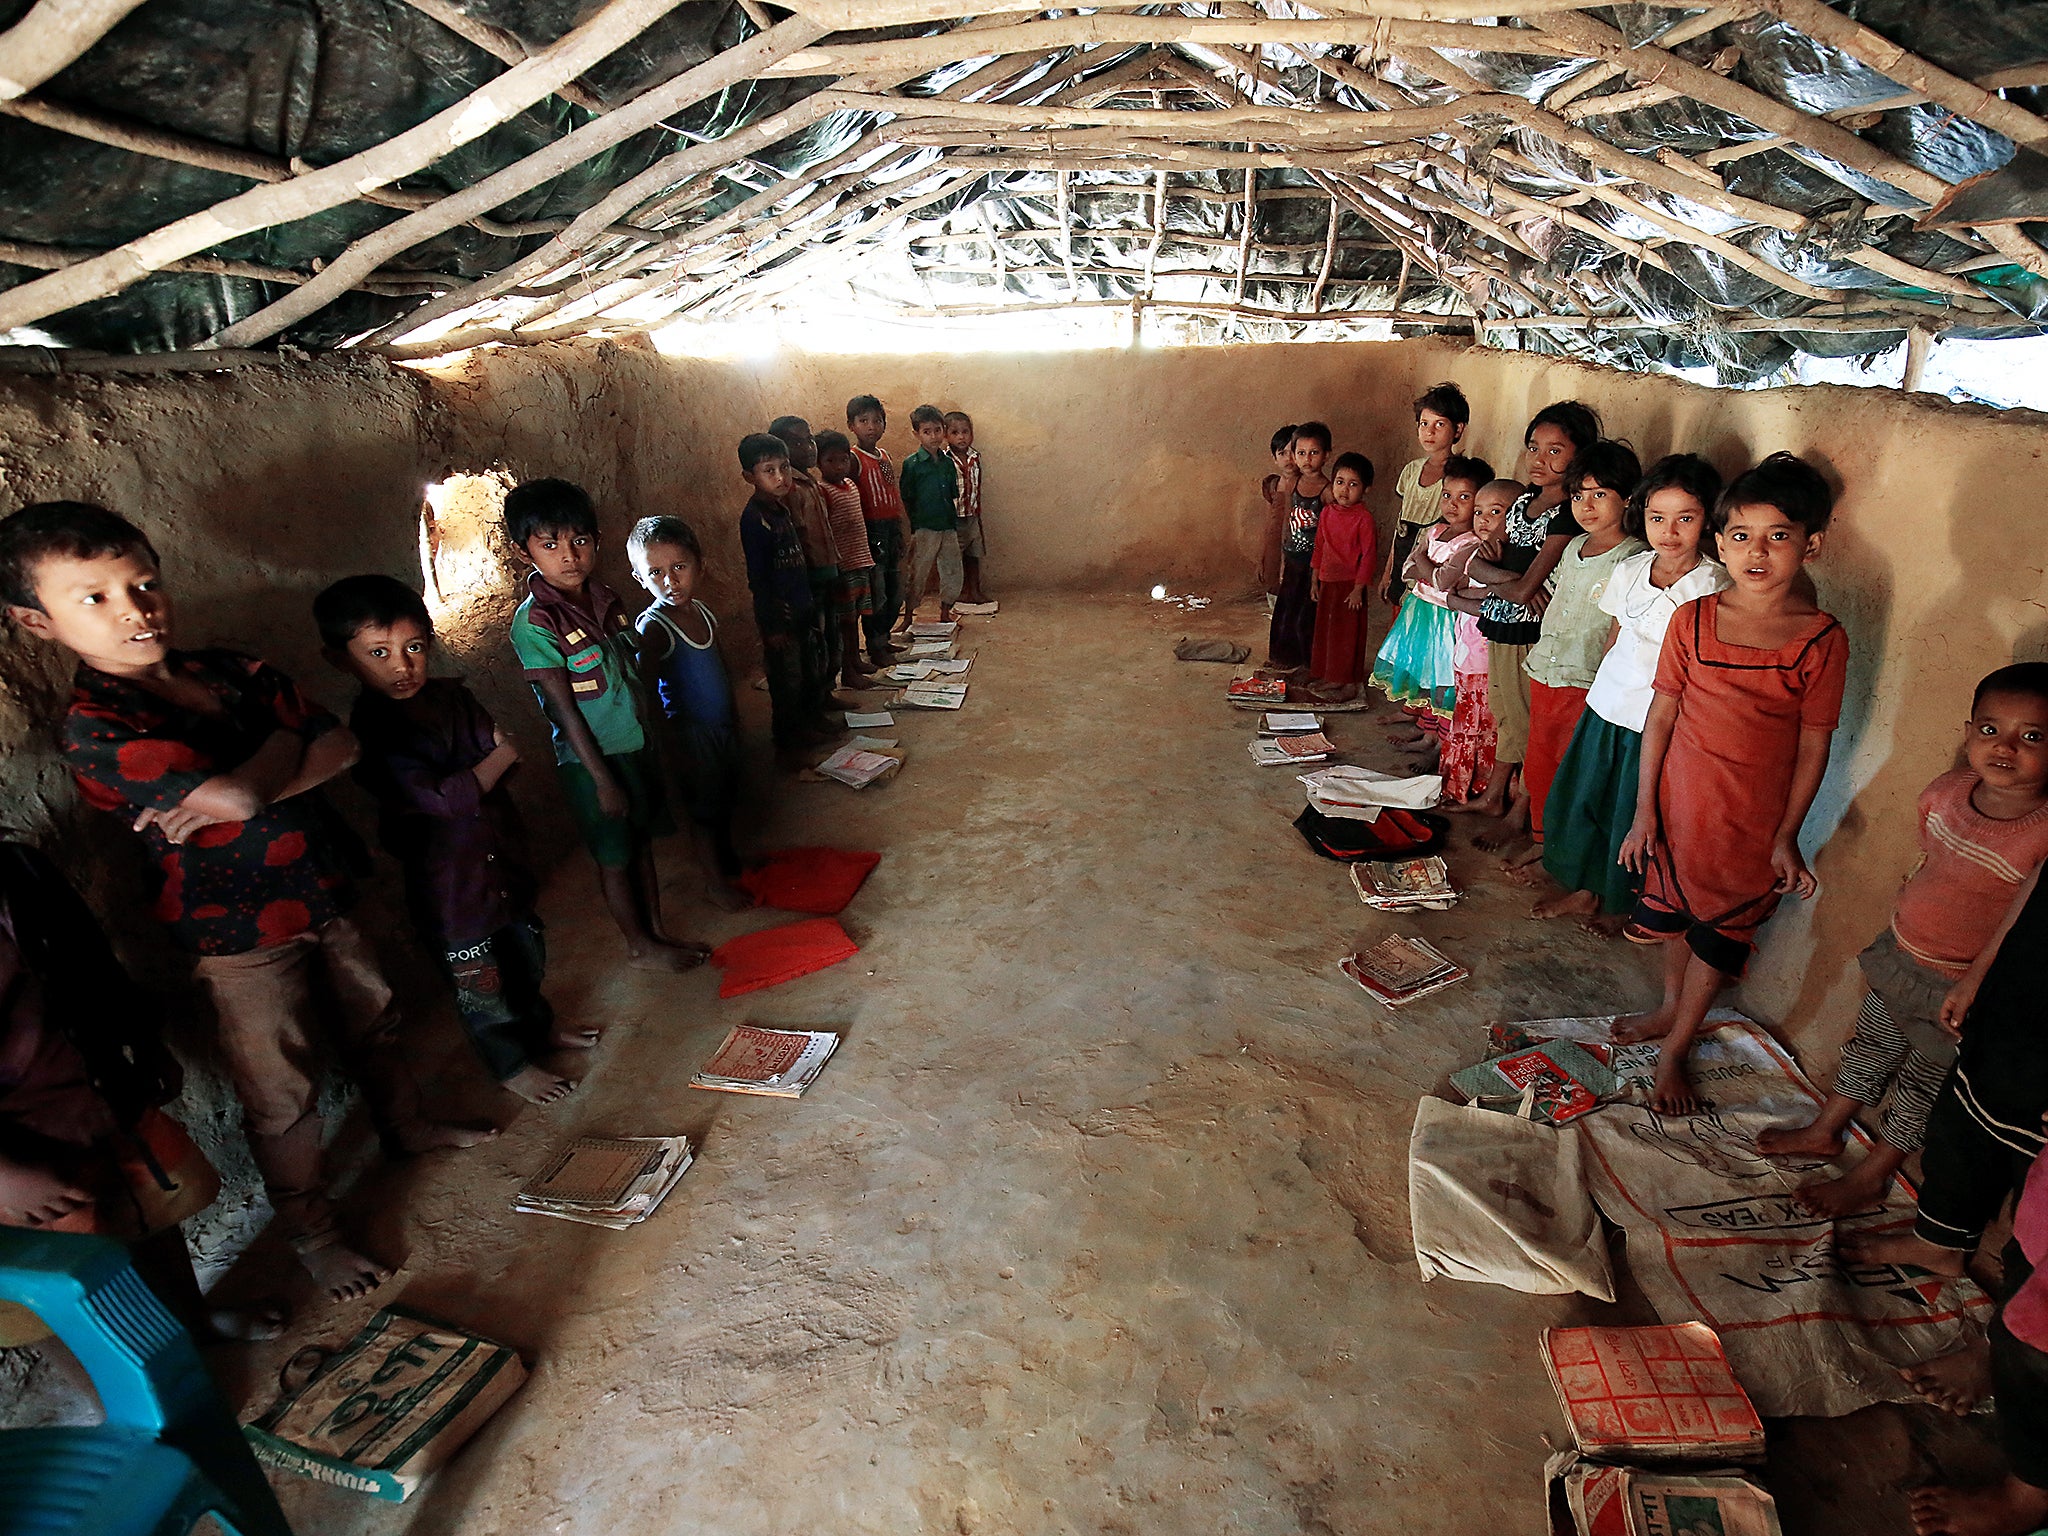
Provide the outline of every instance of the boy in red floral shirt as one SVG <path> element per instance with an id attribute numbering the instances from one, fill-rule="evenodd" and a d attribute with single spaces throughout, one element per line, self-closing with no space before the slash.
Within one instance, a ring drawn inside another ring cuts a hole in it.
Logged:
<path id="1" fill-rule="evenodd" d="M 130 821 L 155 856 L 161 876 L 154 912 L 195 960 L 218 1014 L 220 1051 L 244 1109 L 249 1143 L 278 1218 L 303 1264 L 334 1300 L 374 1290 L 391 1271 L 341 1242 L 325 1189 L 312 997 L 317 984 L 335 1005 L 341 1061 L 362 1088 L 388 1145 L 406 1153 L 471 1144 L 488 1134 L 426 1121 L 398 1040 L 398 1011 L 370 946 L 347 913 L 354 901 L 348 854 L 353 840 L 317 789 L 356 761 L 354 737 L 267 663 L 228 650 L 173 651 L 171 607 L 154 550 L 140 531 L 113 513 L 79 502 L 31 505 L 0 521 L 0 597 L 21 629 L 73 651 L 80 663 L 63 730 L 63 752 L 86 802 Z"/>

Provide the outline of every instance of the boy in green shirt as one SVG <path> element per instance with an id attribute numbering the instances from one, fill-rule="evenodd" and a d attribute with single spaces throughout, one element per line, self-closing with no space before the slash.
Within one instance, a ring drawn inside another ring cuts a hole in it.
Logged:
<path id="1" fill-rule="evenodd" d="M 535 567 L 511 624 L 511 641 L 552 730 L 557 772 L 586 846 L 597 865 L 601 890 L 636 968 L 678 972 L 704 962 L 707 946 L 670 939 L 663 932 L 651 839 L 674 830 L 663 800 L 660 775 L 631 681 L 635 668 L 633 630 L 616 591 L 594 577 L 600 535 L 592 502 L 581 488 L 564 480 L 546 479 L 519 484 L 505 499 L 504 518 L 508 538 Z"/>
<path id="2" fill-rule="evenodd" d="M 902 497 L 912 532 L 913 556 L 906 611 L 914 616 L 936 565 L 939 580 L 942 622 L 950 621 L 963 583 L 963 566 L 958 531 L 959 474 L 946 447 L 944 415 L 937 407 L 926 404 L 914 409 L 911 419 L 921 445 L 904 463 L 901 472 Z"/>

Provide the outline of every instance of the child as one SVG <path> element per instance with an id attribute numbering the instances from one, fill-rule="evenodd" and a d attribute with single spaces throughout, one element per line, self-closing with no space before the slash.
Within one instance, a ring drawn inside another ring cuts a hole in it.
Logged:
<path id="1" fill-rule="evenodd" d="M 354 776 L 379 804 L 382 844 L 401 864 L 409 906 L 418 931 L 450 972 L 464 1029 L 486 1071 L 507 1090 L 533 1104 L 553 1104 L 573 1090 L 575 1083 L 540 1066 L 536 1058 L 550 1049 L 587 1049 L 596 1043 L 597 1030 L 555 1030 L 553 1011 L 540 990 L 546 967 L 543 927 L 532 908 L 538 889 L 525 861 L 526 834 L 503 781 L 518 762 L 518 751 L 462 682 L 427 676 L 435 630 L 422 597 L 390 576 L 362 575 L 337 581 L 316 598 L 313 612 L 328 660 L 363 685 L 349 724 L 362 748 Z"/>
<path id="2" fill-rule="evenodd" d="M 1671 617 L 1683 605 L 1729 585 L 1727 572 L 1700 549 L 1709 514 L 1720 493 L 1720 477 L 1710 464 L 1691 454 L 1674 454 L 1654 465 L 1629 499 L 1623 527 L 1651 546 L 1617 564 L 1599 603 L 1610 620 L 1606 651 L 1552 785 L 1545 814 L 1544 869 L 1564 890 L 1534 908 L 1537 918 L 1579 914 L 1604 931 L 1616 932 L 1637 898 L 1637 881 L 1618 861 L 1619 849 L 1635 814 L 1643 725 L 1651 705 L 1658 658 Z"/>
<path id="3" fill-rule="evenodd" d="M 979 451 L 975 448 L 972 418 L 960 411 L 948 411 L 943 418 L 947 451 L 959 475 L 958 528 L 963 573 L 962 600 L 978 604 L 988 601 L 982 585 L 981 570 L 985 552 L 985 537 L 982 519 L 982 471 Z"/>
<path id="4" fill-rule="evenodd" d="M 1276 493 L 1289 507 L 1282 548 L 1283 566 L 1279 593 L 1275 601 L 1269 633 L 1268 666 L 1293 672 L 1304 671 L 1311 659 L 1317 616 L 1314 594 L 1313 552 L 1321 511 L 1329 495 L 1329 480 L 1322 470 L 1332 442 L 1329 428 L 1320 422 L 1307 422 L 1296 429 L 1289 462 L 1283 469 Z"/>
<path id="5" fill-rule="evenodd" d="M 641 519 L 628 534 L 628 551 L 636 579 L 654 600 L 636 619 L 642 679 L 662 717 L 708 898 L 726 910 L 742 910 L 754 904 L 734 883 L 743 869 L 731 833 L 742 765 L 731 679 L 717 643 L 713 612 L 693 595 L 704 570 L 701 546 L 692 528 L 678 517 L 659 516 Z"/>
<path id="6" fill-rule="evenodd" d="M 873 560 L 872 587 L 873 611 L 866 626 L 869 659 L 878 668 L 891 664 L 897 656 L 889 637 L 903 610 L 903 570 L 909 555 L 905 512 L 890 457 L 879 445 L 886 426 L 886 412 L 874 395 L 857 395 L 847 403 L 847 423 L 855 441 L 854 463 Z"/>
<path id="7" fill-rule="evenodd" d="M 789 452 L 791 487 L 785 501 L 804 551 L 812 593 L 812 625 L 802 638 L 800 652 L 805 674 L 805 692 L 813 712 L 822 719 L 834 708 L 833 690 L 842 668 L 838 614 L 839 577 L 836 545 L 821 489 L 810 472 L 817 464 L 817 447 L 808 423 L 798 416 L 781 416 L 770 424 L 768 431 L 782 440 Z"/>
<path id="8" fill-rule="evenodd" d="M 1374 470 L 1369 458 L 1356 452 L 1338 456 L 1331 482 L 1332 503 L 1322 512 L 1312 555 L 1311 596 L 1316 605 L 1317 619 L 1310 662 L 1311 694 L 1328 702 L 1344 702 L 1358 697 L 1365 674 L 1366 619 L 1364 609 L 1367 585 L 1378 565 L 1377 529 L 1364 497 L 1373 482 Z"/>
<path id="9" fill-rule="evenodd" d="M 1447 808 L 1460 809 L 1488 786 L 1495 772 L 1496 726 L 1489 704 L 1487 642 L 1478 624 L 1485 587 L 1468 576 L 1469 565 L 1485 550 L 1499 551 L 1508 510 L 1527 490 L 1518 481 L 1489 478 L 1472 497 L 1472 543 L 1439 567 L 1435 581 L 1445 589 L 1447 605 L 1455 612 L 1454 649 L 1455 702 L 1449 725 L 1441 735 L 1438 764 Z M 1481 460 L 1473 466 L 1490 470 Z"/>
<path id="10" fill-rule="evenodd" d="M 1891 924 L 1858 957 L 1868 987 L 1853 1035 L 1844 1048 L 1833 1089 L 1816 1120 L 1797 1130 L 1763 1132 L 1758 1145 L 1766 1154 L 1838 1155 L 1848 1123 L 1859 1107 L 1885 1102 L 1878 1144 L 1847 1174 L 1802 1188 L 1799 1203 L 1818 1214 L 1839 1217 L 1856 1214 L 1881 1201 L 1901 1163 L 1925 1141 L 1928 1113 L 1958 1047 L 1940 1021 L 1948 994 L 1995 948 L 1992 939 L 2025 879 L 2048 857 L 2048 663 L 2026 663 L 2000 669 L 1979 682 L 1965 730 L 1966 767 L 1939 775 L 1919 798 L 1921 862 L 1895 897 Z M 1974 1241 L 1982 1228 L 1970 1222 L 1962 1234 Z"/>
<path id="11" fill-rule="evenodd" d="M 1422 736 L 1439 734 L 1454 712 L 1456 695 L 1456 615 L 1448 604 L 1448 592 L 1462 585 L 1465 559 L 1479 544 L 1471 526 L 1477 492 L 1494 477 L 1486 462 L 1452 455 L 1440 467 L 1435 497 L 1442 515 L 1407 558 L 1404 585 L 1415 602 L 1403 601 L 1372 669 L 1372 684 L 1421 719 Z M 1439 573 L 1454 571 L 1458 579 L 1439 582 Z"/>
<path id="12" fill-rule="evenodd" d="M 754 491 L 738 521 L 757 628 L 761 636 L 771 709 L 773 739 L 784 768 L 801 767 L 798 755 L 805 747 L 819 745 L 827 738 L 813 723 L 802 669 L 801 648 L 811 621 L 811 590 L 801 541 L 784 503 L 790 481 L 790 465 L 781 439 L 761 432 L 746 435 L 737 446 L 743 478 Z"/>
<path id="13" fill-rule="evenodd" d="M 64 757 L 88 805 L 120 815 L 144 838 L 160 875 L 154 911 L 188 952 L 216 1007 L 219 1051 L 245 1113 L 250 1146 L 281 1228 L 304 1266 L 332 1300 L 367 1295 L 392 1272 L 341 1241 L 324 1187 L 323 1118 L 317 1105 L 315 985 L 332 1005 L 343 1062 L 361 1087 L 387 1145 L 406 1153 L 473 1144 L 491 1134 L 427 1121 L 399 1042 L 399 1012 L 368 942 L 347 914 L 354 897 L 348 834 L 318 789 L 357 758 L 355 738 L 267 663 L 228 650 L 172 650 L 173 610 L 153 547 L 136 527 L 97 506 L 61 501 L 30 506 L 0 522 L 0 590 L 17 625 L 74 653 L 80 663 L 62 733 Z"/>
<path id="14" fill-rule="evenodd" d="M 519 484 L 506 497 L 503 514 L 506 536 L 534 567 L 510 627 L 511 643 L 552 732 L 557 774 L 584 842 L 595 863 L 604 900 L 625 941 L 630 965 L 643 969 L 678 971 L 700 964 L 709 954 L 705 946 L 670 939 L 663 931 L 651 839 L 674 830 L 661 791 L 659 763 L 648 741 L 634 684 L 635 656 L 628 618 L 615 591 L 593 576 L 600 546 L 596 514 L 587 493 L 567 480 L 545 479 Z"/>
<path id="15" fill-rule="evenodd" d="M 855 481 L 852 445 L 844 434 L 829 431 L 817 434 L 817 471 L 835 545 L 841 584 L 836 607 L 841 627 L 842 685 L 853 690 L 866 686 L 877 669 L 861 657 L 862 626 L 874 612 L 873 580 L 876 567 L 867 532 L 859 489 Z"/>
<path id="16" fill-rule="evenodd" d="M 1471 408 L 1456 384 L 1444 381 L 1432 386 L 1413 402 L 1417 440 L 1425 457 L 1407 462 L 1397 478 L 1395 490 L 1399 501 L 1395 535 L 1378 590 L 1383 601 L 1399 603 L 1406 590 L 1404 575 L 1407 559 L 1419 535 L 1440 519 L 1438 487 L 1447 461 L 1456 451 L 1469 423 Z"/>
<path id="17" fill-rule="evenodd" d="M 1775 453 L 1736 479 L 1717 501 L 1710 524 L 1733 584 L 1724 592 L 1701 597 L 1676 613 L 1663 645 L 1643 740 L 1637 812 L 1621 850 L 1622 862 L 1646 878 L 1625 932 L 1635 941 L 1665 944 L 1663 1000 L 1655 1011 L 1618 1021 L 1612 1037 L 1619 1042 L 1663 1039 L 1650 1107 L 1662 1114 L 1693 1113 L 1699 1102 L 1685 1071 L 1690 1045 L 1718 991 L 1745 970 L 1759 928 L 1786 894 L 1810 897 L 1817 885 L 1798 846 L 1798 833 L 1824 774 L 1844 688 L 1848 646 L 1839 623 L 1817 608 L 1800 578 L 1805 563 L 1819 554 L 1832 509 L 1832 495 L 1818 471 L 1788 453 Z"/>
<path id="18" fill-rule="evenodd" d="M 911 420 L 921 445 L 903 464 L 900 477 L 901 496 L 912 532 L 913 550 L 911 578 L 905 601 L 905 615 L 913 618 L 936 566 L 940 592 L 939 621 L 950 622 L 962 587 L 962 554 L 958 530 L 959 472 L 946 450 L 944 414 L 929 404 L 914 408 Z"/>
<path id="19" fill-rule="evenodd" d="M 1275 469 L 1262 480 L 1260 495 L 1266 512 L 1264 521 L 1257 578 L 1261 589 L 1270 597 L 1277 596 L 1282 568 L 1282 549 L 1289 512 L 1288 499 L 1280 494 L 1279 489 L 1283 476 L 1292 462 L 1292 444 L 1297 425 L 1289 424 L 1277 430 L 1270 439 L 1270 452 Z"/>
<path id="20" fill-rule="evenodd" d="M 1642 473 L 1636 454 L 1626 444 L 1602 440 L 1578 457 L 1568 478 L 1573 520 L 1585 531 L 1569 541 L 1558 564 L 1552 595 L 1542 614 L 1540 638 L 1523 661 L 1529 689 L 1529 734 L 1523 769 L 1533 847 L 1512 862 L 1520 868 L 1539 861 L 1544 845 L 1545 809 L 1551 785 L 1584 707 L 1587 692 L 1596 676 L 1612 622 L 1601 606 L 1608 581 L 1618 565 L 1647 547 L 1623 528 L 1626 509 Z"/>
<path id="21" fill-rule="evenodd" d="M 1491 586 L 1481 605 L 1480 628 L 1488 643 L 1489 703 L 1497 725 L 1497 768 L 1483 797 L 1470 808 L 1499 819 L 1497 825 L 1475 838 L 1475 845 L 1492 850 L 1513 842 L 1526 817 L 1525 798 L 1511 795 L 1529 744 L 1529 690 L 1523 665 L 1528 649 L 1541 638 L 1541 593 L 1570 539 L 1582 531 L 1573 519 L 1565 481 L 1578 455 L 1600 439 L 1600 421 L 1597 412 L 1574 400 L 1548 405 L 1532 419 L 1525 435 L 1530 490 L 1508 510 L 1498 555 L 1483 556 L 1470 567 L 1470 574 Z"/>

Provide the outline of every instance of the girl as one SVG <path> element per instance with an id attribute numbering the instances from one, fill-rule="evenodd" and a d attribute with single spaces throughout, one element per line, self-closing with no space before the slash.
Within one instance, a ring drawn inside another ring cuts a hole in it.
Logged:
<path id="1" fill-rule="evenodd" d="M 1312 696 L 1332 702 L 1346 702 L 1359 696 L 1365 669 L 1366 625 L 1364 607 L 1367 583 L 1377 565 L 1377 530 L 1364 496 L 1374 477 L 1373 465 L 1364 455 L 1352 452 L 1337 458 L 1331 484 L 1332 503 L 1322 511 L 1313 553 L 1311 591 L 1317 615 L 1310 666 Z"/>
<path id="2" fill-rule="evenodd" d="M 1379 586 L 1379 595 L 1386 603 L 1398 603 L 1404 594 L 1403 574 L 1408 557 L 1420 533 L 1439 519 L 1438 490 L 1448 458 L 1455 454 L 1469 423 L 1470 411 L 1466 398 L 1454 383 L 1444 382 L 1432 386 L 1413 402 L 1417 441 L 1425 456 L 1405 465 L 1397 478 L 1396 491 L 1399 503 L 1395 536 Z"/>
<path id="3" fill-rule="evenodd" d="M 1440 735 L 1454 712 L 1456 693 L 1455 613 L 1447 606 L 1446 592 L 1462 582 L 1463 559 L 1479 544 L 1471 529 L 1474 501 L 1480 487 L 1492 479 L 1491 467 L 1483 462 L 1452 455 L 1443 468 L 1438 499 L 1441 516 L 1410 555 L 1403 573 L 1413 602 L 1404 600 L 1373 667 L 1371 684 L 1416 715 L 1425 735 Z M 1461 582 L 1439 581 L 1440 573 L 1455 560 Z"/>
<path id="4" fill-rule="evenodd" d="M 1296 427 L 1291 460 L 1282 470 L 1276 496 L 1285 499 L 1289 510 L 1282 545 L 1282 572 L 1269 632 L 1268 666 L 1296 673 L 1305 668 L 1311 657 L 1317 615 L 1313 590 L 1313 551 L 1322 508 L 1328 498 L 1329 482 L 1322 469 L 1332 441 L 1329 428 L 1318 421 Z"/>
<path id="5" fill-rule="evenodd" d="M 1488 701 L 1487 643 L 1478 626 L 1481 600 L 1487 588 L 1471 579 L 1466 570 L 1483 549 L 1496 548 L 1503 535 L 1507 511 L 1526 490 L 1519 482 L 1497 478 L 1483 485 L 1474 499 L 1472 521 L 1473 542 L 1462 554 L 1439 568 L 1439 579 L 1446 584 L 1448 605 L 1455 611 L 1455 703 L 1450 723 L 1442 738 L 1438 771 L 1442 775 L 1445 803 L 1455 810 L 1490 784 L 1495 768 L 1496 726 Z"/>
<path id="6" fill-rule="evenodd" d="M 1643 728 L 1653 697 L 1653 682 L 1666 629 L 1679 607 L 1728 586 L 1727 570 L 1700 550 L 1709 512 L 1720 494 L 1720 477 L 1709 463 L 1691 454 L 1675 454 L 1658 461 L 1638 485 L 1625 514 L 1625 528 L 1651 547 L 1622 561 L 1608 580 L 1599 607 L 1611 617 L 1606 650 L 1570 743 L 1550 788 L 1542 866 L 1564 891 L 1536 904 L 1535 917 L 1606 915 L 1615 932 L 1637 898 L 1637 881 L 1617 857 L 1635 815 Z"/>
<path id="7" fill-rule="evenodd" d="M 1277 430 L 1270 439 L 1270 453 L 1274 463 L 1274 471 L 1263 478 L 1260 495 L 1265 509 L 1258 574 L 1259 587 L 1270 596 L 1277 596 L 1282 565 L 1282 550 L 1288 511 L 1287 501 L 1278 494 L 1284 472 L 1291 462 L 1295 424 L 1288 424 Z"/>
<path id="8" fill-rule="evenodd" d="M 1523 663 L 1530 691 L 1530 728 L 1524 771 L 1533 847 L 1513 862 L 1523 868 L 1542 858 L 1546 804 L 1550 787 L 1584 706 L 1612 625 L 1600 606 L 1609 580 L 1618 564 L 1646 547 L 1623 527 L 1627 506 L 1642 475 L 1637 455 L 1626 444 L 1601 440 L 1579 457 L 1569 478 L 1573 519 L 1586 531 L 1569 541 L 1558 564 L 1554 590 L 1541 618 L 1541 636 Z"/>
<path id="9" fill-rule="evenodd" d="M 1522 666 L 1527 651 L 1540 637 L 1544 586 L 1569 541 L 1582 531 L 1573 519 L 1564 483 L 1578 457 L 1601 438 L 1599 414 L 1577 401 L 1563 401 L 1545 407 L 1531 421 L 1525 436 L 1530 490 L 1509 510 L 1497 555 L 1475 559 L 1468 572 L 1491 586 L 1482 604 L 1480 628 L 1488 643 L 1489 702 L 1496 721 L 1498 770 L 1474 809 L 1499 818 L 1499 825 L 1475 838 L 1475 846 L 1495 850 L 1514 840 L 1527 810 L 1522 797 L 1510 798 L 1511 785 L 1526 754 L 1529 726 L 1527 681 Z"/>
<path id="10" fill-rule="evenodd" d="M 1676 613 L 1662 649 L 1642 743 L 1638 808 L 1619 858 L 1646 881 L 1624 932 L 1638 942 L 1665 943 L 1663 1000 L 1655 1011 L 1618 1020 L 1612 1038 L 1621 1043 L 1663 1038 L 1650 1107 L 1663 1115 L 1693 1113 L 1700 1106 L 1684 1068 L 1690 1045 L 1718 991 L 1745 970 L 1757 931 L 1786 893 L 1807 897 L 1818 887 L 1798 847 L 1798 834 L 1824 774 L 1843 693 L 1848 647 L 1839 623 L 1817 607 L 1800 575 L 1806 562 L 1819 554 L 1833 499 L 1819 472 L 1790 454 L 1776 453 L 1736 479 L 1719 498 L 1710 523 L 1732 582 L 1726 591 L 1701 597 Z"/>

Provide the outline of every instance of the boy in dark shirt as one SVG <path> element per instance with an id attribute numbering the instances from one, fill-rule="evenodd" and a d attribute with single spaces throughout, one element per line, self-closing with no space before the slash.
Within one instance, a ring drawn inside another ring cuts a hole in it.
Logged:
<path id="1" fill-rule="evenodd" d="M 462 682 L 428 677 L 434 630 L 421 596 L 390 576 L 362 575 L 338 581 L 315 598 L 314 615 L 329 661 L 363 684 L 349 724 L 362 748 L 354 775 L 379 804 L 382 842 L 403 868 L 409 907 L 419 934 L 443 960 L 455 985 L 459 1014 L 483 1067 L 505 1088 L 530 1103 L 553 1104 L 573 1090 L 575 1083 L 544 1068 L 534 1059 L 548 1050 L 594 1046 L 597 1031 L 557 1031 L 541 985 L 546 970 L 543 927 L 533 908 L 537 887 L 525 861 L 525 831 L 503 781 L 518 762 L 518 751 Z"/>
<path id="2" fill-rule="evenodd" d="M 919 405 L 911 415 L 921 445 L 903 464 L 900 480 L 901 494 L 912 531 L 913 553 L 911 580 L 905 599 L 905 612 L 914 615 L 936 567 L 940 592 L 940 622 L 950 621 L 962 587 L 963 569 L 958 530 L 959 472 L 946 448 L 944 414 L 932 405 Z"/>
<path id="3" fill-rule="evenodd" d="M 763 642 L 764 662 L 771 703 L 773 739 L 784 767 L 797 767 L 796 753 L 827 738 L 813 722 L 805 692 L 801 647 L 812 620 L 812 593 L 803 547 L 785 503 L 792 481 L 787 448 L 780 438 L 764 433 L 751 433 L 739 441 L 738 452 L 743 478 L 754 491 L 738 522 L 756 624 Z"/>
<path id="4" fill-rule="evenodd" d="M 63 731 L 63 754 L 87 803 L 122 816 L 143 836 L 160 868 L 155 913 L 190 952 L 216 1006 L 221 1054 L 246 1116 L 250 1145 L 279 1222 L 304 1265 L 335 1300 L 361 1295 L 381 1284 L 391 1271 L 341 1242 L 324 1186 L 313 995 L 317 984 L 333 1002 L 343 1063 L 362 1088 L 387 1144 L 405 1152 L 472 1144 L 490 1134 L 427 1121 L 399 1043 L 399 1012 L 368 942 L 346 914 L 353 903 L 346 832 L 317 788 L 355 762 L 356 740 L 332 716 L 312 705 L 288 678 L 257 659 L 224 650 L 172 650 L 172 607 L 154 550 L 138 529 L 104 509 L 78 503 L 44 503 L 0 520 L 0 594 L 21 629 L 73 651 L 80 663 Z"/>

